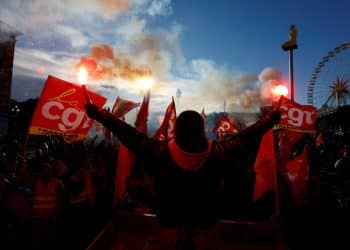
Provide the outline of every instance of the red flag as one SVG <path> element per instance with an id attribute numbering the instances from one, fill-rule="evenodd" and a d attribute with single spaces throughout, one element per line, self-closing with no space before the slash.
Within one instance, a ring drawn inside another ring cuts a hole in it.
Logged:
<path id="1" fill-rule="evenodd" d="M 307 184 L 309 173 L 308 151 L 305 145 L 303 152 L 299 155 L 292 159 L 287 160 L 284 166 L 280 171 L 289 188 L 293 200 L 297 205 L 301 205 L 305 202 L 307 194 Z"/>
<path id="2" fill-rule="evenodd" d="M 316 108 L 312 106 L 308 105 L 301 105 L 282 96 L 281 95 L 280 103 L 281 119 L 280 123 L 275 127 L 279 128 L 283 128 L 296 131 L 312 133 L 315 132 L 314 124 L 316 119 Z"/>
<path id="3" fill-rule="evenodd" d="M 118 149 L 118 158 L 116 164 L 115 188 L 115 201 L 118 199 L 122 201 L 123 200 L 126 189 L 126 181 L 127 179 L 130 175 L 130 167 L 131 161 L 130 157 L 131 157 L 129 150 L 121 143 L 120 142 Z"/>
<path id="4" fill-rule="evenodd" d="M 129 100 L 123 99 L 118 96 L 117 99 L 116 99 L 112 109 L 112 114 L 115 116 L 119 118 L 123 118 L 125 115 L 127 113 L 133 109 L 139 106 L 141 104 Z"/>
<path id="5" fill-rule="evenodd" d="M 54 134 L 62 136 L 66 141 L 71 142 L 85 139 L 89 130 L 93 123 L 93 121 L 87 117 L 84 106 L 86 102 L 84 91 L 81 86 L 56 78 L 52 76 L 48 76 L 35 110 L 34 112 L 29 130 L 29 134 L 45 135 Z M 93 103 L 97 105 L 100 108 L 106 103 L 106 98 L 93 92 L 89 91 L 89 95 Z"/>
<path id="6" fill-rule="evenodd" d="M 264 193 L 270 190 L 274 190 L 276 186 L 276 165 L 275 158 L 274 141 L 272 129 L 266 132 L 261 141 L 259 148 L 254 165 L 254 170 L 256 175 L 255 184 L 254 188 L 253 201 L 255 201 L 262 197 Z"/>
<path id="7" fill-rule="evenodd" d="M 135 122 L 135 127 L 140 131 L 147 133 L 147 127 L 148 113 L 150 97 L 150 91 L 148 91 L 146 95 L 147 96 L 144 96 L 142 103 Z"/>
<path id="8" fill-rule="evenodd" d="M 161 125 L 154 135 L 154 138 L 161 140 L 166 140 L 174 138 L 174 133 L 176 118 L 176 111 L 174 99 L 172 97 L 172 102 L 168 105 L 164 118 Z"/>
<path id="9" fill-rule="evenodd" d="M 219 120 L 216 125 L 213 129 L 213 133 L 217 134 L 218 135 L 220 140 L 224 138 L 227 134 L 235 133 L 238 132 L 235 122 L 233 118 L 229 118 L 225 116 L 222 116 Z"/>

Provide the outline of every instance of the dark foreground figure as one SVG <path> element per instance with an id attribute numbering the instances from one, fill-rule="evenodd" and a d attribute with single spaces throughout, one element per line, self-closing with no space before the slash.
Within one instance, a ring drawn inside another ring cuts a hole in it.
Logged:
<path id="1" fill-rule="evenodd" d="M 253 125 L 240 132 L 228 140 L 217 142 L 211 141 L 206 138 L 203 119 L 200 114 L 194 111 L 185 111 L 177 117 L 175 128 L 175 140 L 162 141 L 151 138 L 121 120 L 116 118 L 106 110 L 99 110 L 94 104 L 87 104 L 86 109 L 89 117 L 98 121 L 115 134 L 126 147 L 144 160 L 147 170 L 154 176 L 156 201 L 155 208 L 157 219 L 162 226 L 182 229 L 176 245 L 177 249 L 195 249 L 193 241 L 197 230 L 211 228 L 217 220 L 217 208 L 220 186 L 220 181 L 225 164 L 230 164 L 227 159 L 234 153 L 257 150 L 262 137 L 266 131 L 280 121 L 280 111 L 271 111 Z"/>

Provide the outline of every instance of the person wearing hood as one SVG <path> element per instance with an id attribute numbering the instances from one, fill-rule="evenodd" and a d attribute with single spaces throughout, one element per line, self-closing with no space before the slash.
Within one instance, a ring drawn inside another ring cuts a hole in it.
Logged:
<path id="1" fill-rule="evenodd" d="M 218 213 L 217 207 L 220 188 L 220 181 L 223 174 L 224 167 L 231 154 L 240 150 L 252 150 L 257 149 L 264 133 L 280 121 L 280 113 L 277 109 L 271 111 L 251 126 L 234 135 L 230 139 L 219 142 L 208 140 L 205 133 L 204 120 L 198 112 L 190 110 L 182 112 L 178 117 L 175 124 L 175 135 L 173 140 L 163 141 L 151 138 L 125 122 L 115 117 L 105 109 L 99 109 L 95 104 L 86 104 L 85 108 L 88 116 L 102 124 L 116 135 L 125 146 L 134 153 L 143 157 L 147 163 L 148 170 L 154 177 L 156 205 L 155 213 L 158 221 L 163 226 L 183 229 L 183 233 L 177 243 L 177 249 L 194 249 L 194 232 L 200 229 L 207 229 L 214 225 L 217 219 Z"/>

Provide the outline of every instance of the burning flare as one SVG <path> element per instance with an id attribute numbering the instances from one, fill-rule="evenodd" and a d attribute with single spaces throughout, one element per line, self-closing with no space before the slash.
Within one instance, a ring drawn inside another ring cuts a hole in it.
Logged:
<path id="1" fill-rule="evenodd" d="M 81 67 L 78 68 L 77 77 L 80 84 L 81 85 L 85 85 L 87 84 L 88 74 L 87 70 L 86 68 L 81 66 Z"/>
<path id="2" fill-rule="evenodd" d="M 148 90 L 152 88 L 154 84 L 154 79 L 150 77 L 142 77 L 138 79 L 137 78 L 136 83 L 139 89 L 147 91 Z"/>
<path id="3" fill-rule="evenodd" d="M 287 96 L 288 94 L 288 89 L 285 85 L 281 84 L 278 85 L 273 88 L 272 87 L 271 93 L 272 91 L 272 96 L 277 99 L 279 99 L 280 96 Z"/>
<path id="4" fill-rule="evenodd" d="M 88 72 L 86 68 L 82 66 L 81 65 L 78 69 L 77 73 L 77 77 L 79 82 L 82 87 L 87 104 L 88 103 L 92 103 L 91 99 L 86 88 L 87 81 L 88 77 Z"/>

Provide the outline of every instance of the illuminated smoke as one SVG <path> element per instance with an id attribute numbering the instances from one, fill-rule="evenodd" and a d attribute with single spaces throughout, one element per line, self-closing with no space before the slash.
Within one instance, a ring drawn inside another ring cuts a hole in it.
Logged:
<path id="1" fill-rule="evenodd" d="M 245 109 L 249 109 L 252 105 L 258 103 L 260 100 L 255 100 L 256 96 L 254 93 L 256 91 L 256 81 L 258 80 L 257 75 L 251 74 L 242 74 L 234 78 L 220 71 L 210 72 L 201 79 L 201 83 L 199 93 L 199 98 L 203 98 L 207 100 L 207 102 L 221 103 L 221 108 L 224 100 L 226 101 L 225 110 L 228 112 Z"/>
<path id="2" fill-rule="evenodd" d="M 96 1 L 100 6 L 102 10 L 107 18 L 112 19 L 116 18 L 118 15 L 130 9 L 132 4 L 130 0 L 96 0 Z"/>
<path id="3" fill-rule="evenodd" d="M 144 65 L 137 65 L 129 58 L 125 55 L 116 55 L 112 47 L 108 45 L 104 44 L 94 45 L 90 50 L 90 54 L 86 56 L 81 58 L 78 65 L 86 65 L 89 71 L 89 75 L 95 80 L 114 80 L 119 78 L 130 81 L 134 81 L 141 77 L 146 77 L 152 75 L 152 71 L 148 66 Z"/>
<path id="4" fill-rule="evenodd" d="M 259 75 L 260 91 L 261 97 L 263 101 L 263 104 L 266 105 L 270 104 L 274 97 L 271 90 L 278 85 L 285 82 L 283 78 L 282 74 L 279 70 L 271 68 L 265 68 Z"/>
<path id="5" fill-rule="evenodd" d="M 216 103 L 222 105 L 223 101 L 227 101 L 224 108 L 227 112 L 240 111 L 254 112 L 259 111 L 260 107 L 269 103 L 270 99 L 265 93 L 271 84 L 275 81 L 282 79 L 282 73 L 276 69 L 270 68 L 266 68 L 259 74 L 241 74 L 233 78 L 228 72 L 217 70 L 211 62 L 200 62 L 198 71 L 200 75 L 200 86 L 198 96 L 197 98 L 205 99 L 210 103 Z"/>

